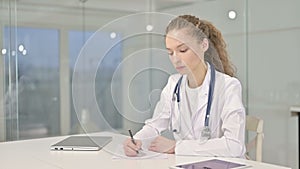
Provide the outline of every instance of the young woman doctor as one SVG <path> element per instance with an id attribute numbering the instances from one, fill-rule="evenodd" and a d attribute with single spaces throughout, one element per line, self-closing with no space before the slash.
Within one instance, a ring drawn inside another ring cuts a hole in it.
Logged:
<path id="1" fill-rule="evenodd" d="M 161 94 L 160 100 L 156 106 L 152 119 L 146 120 L 144 127 L 134 135 L 135 143 L 129 138 L 123 143 L 125 154 L 129 156 L 136 156 L 139 149 L 144 148 L 152 151 L 166 153 L 174 153 L 180 155 L 216 156 L 229 157 L 244 157 L 245 149 L 244 141 L 245 129 L 245 111 L 242 102 L 242 90 L 240 82 L 234 76 L 234 69 L 229 59 L 226 49 L 226 45 L 220 32 L 209 22 L 190 15 L 183 15 L 177 17 L 170 22 L 166 30 L 165 44 L 168 51 L 170 59 L 179 74 L 171 75 Z M 160 135 L 160 133 L 169 128 L 173 133 L 175 140 L 171 140 Z"/>

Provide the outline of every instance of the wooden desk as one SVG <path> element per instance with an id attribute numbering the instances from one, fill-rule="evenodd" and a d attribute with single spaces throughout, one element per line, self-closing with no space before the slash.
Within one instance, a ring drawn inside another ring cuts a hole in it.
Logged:
<path id="1" fill-rule="evenodd" d="M 113 136 L 113 141 L 110 143 L 102 150 L 93 152 L 82 152 L 50 151 L 50 145 L 66 137 L 55 137 L 39 139 L 28 140 L 0 143 L 0 169 L 5 169 L 45 169 L 112 169 L 167 169 L 172 165 L 196 161 L 211 159 L 207 157 L 196 157 L 184 156 L 168 155 L 168 159 L 154 159 L 134 160 L 116 159 L 112 159 L 113 154 L 116 150 L 117 145 L 121 144 L 126 137 L 118 134 L 106 133 L 99 133 L 95 135 Z M 265 169 L 288 169 L 288 168 L 275 165 L 242 159 L 230 158 L 217 158 L 220 159 L 249 164 L 254 168 Z"/>

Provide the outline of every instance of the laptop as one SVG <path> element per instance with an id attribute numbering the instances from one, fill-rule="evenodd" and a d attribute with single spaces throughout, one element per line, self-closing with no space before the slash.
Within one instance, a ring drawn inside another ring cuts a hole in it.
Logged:
<path id="1" fill-rule="evenodd" d="M 52 145 L 51 146 L 51 150 L 58 151 L 98 151 L 100 150 L 106 145 L 110 142 L 112 141 L 112 137 L 104 136 L 70 136 Z"/>

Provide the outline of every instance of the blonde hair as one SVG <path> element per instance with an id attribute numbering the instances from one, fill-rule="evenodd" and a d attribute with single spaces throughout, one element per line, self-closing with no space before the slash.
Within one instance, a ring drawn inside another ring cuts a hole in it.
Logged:
<path id="1" fill-rule="evenodd" d="M 224 40 L 220 31 L 211 23 L 205 20 L 201 20 L 198 18 L 194 16 L 190 15 L 181 15 L 172 20 L 169 24 L 166 29 L 166 34 L 171 31 L 174 30 L 184 30 L 193 37 L 196 37 L 199 42 L 202 42 L 203 39 L 206 38 L 209 40 L 209 47 L 207 51 L 205 52 L 204 57 L 205 60 L 213 64 L 218 71 L 223 72 L 228 75 L 231 76 L 235 76 L 235 71 L 236 71 L 234 66 L 231 62 L 228 54 L 226 48 L 226 44 Z"/>

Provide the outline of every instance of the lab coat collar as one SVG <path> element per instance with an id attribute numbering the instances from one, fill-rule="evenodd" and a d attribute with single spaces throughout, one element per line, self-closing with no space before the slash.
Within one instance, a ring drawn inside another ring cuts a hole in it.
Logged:
<path id="1" fill-rule="evenodd" d="M 198 109 L 197 107 L 197 112 L 204 106 L 207 104 L 208 100 L 208 95 L 210 82 L 211 76 L 211 67 L 209 63 L 207 61 L 207 71 L 203 82 L 200 88 L 200 95 L 197 97 L 201 97 L 198 99 L 202 102 L 199 103 Z M 182 86 L 184 90 L 181 91 L 184 92 L 188 89 L 185 88 L 188 87 L 187 76 L 188 75 L 184 75 L 183 79 L 183 83 L 181 84 L 186 84 L 181 86 L 181 88 Z M 182 93 L 182 96 L 185 96 L 185 93 Z"/>

